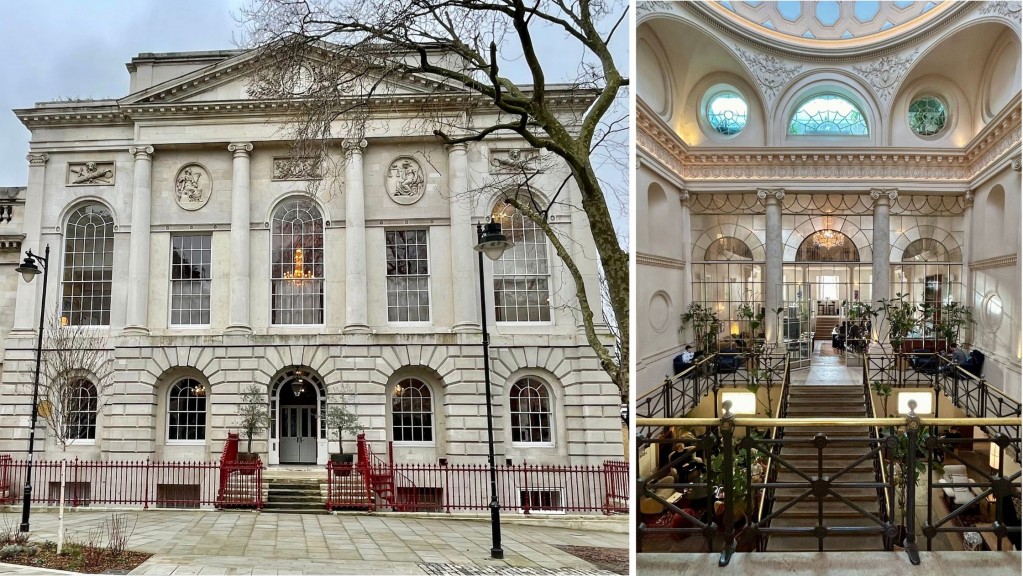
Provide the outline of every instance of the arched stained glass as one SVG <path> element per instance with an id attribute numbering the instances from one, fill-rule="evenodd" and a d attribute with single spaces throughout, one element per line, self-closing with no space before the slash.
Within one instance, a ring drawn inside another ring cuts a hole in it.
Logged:
<path id="1" fill-rule="evenodd" d="M 863 113 L 850 101 L 842 97 L 831 94 L 821 94 L 813 97 L 806 101 L 797 109 L 790 122 L 789 135 L 834 135 L 845 136 L 868 135 L 868 128 Z"/>
<path id="2" fill-rule="evenodd" d="M 908 114 L 908 122 L 913 132 L 921 136 L 931 136 L 937 134 L 944 128 L 947 118 L 946 108 L 943 102 L 937 98 L 928 96 L 914 100 L 909 107 Z"/>
<path id="3" fill-rule="evenodd" d="M 717 132 L 723 135 L 735 135 L 742 131 L 747 123 L 748 106 L 741 96 L 735 92 L 725 91 L 712 97 L 707 107 L 706 117 L 712 128 Z"/>

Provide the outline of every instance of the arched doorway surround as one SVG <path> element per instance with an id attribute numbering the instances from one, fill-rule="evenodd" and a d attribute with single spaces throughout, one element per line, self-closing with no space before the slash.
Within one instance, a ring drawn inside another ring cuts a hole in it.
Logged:
<path id="1" fill-rule="evenodd" d="M 270 464 L 288 464 L 321 465 L 327 462 L 327 439 L 324 418 L 326 411 L 326 389 L 318 373 L 306 366 L 293 366 L 283 370 L 273 379 L 271 387 L 271 421 Z"/>

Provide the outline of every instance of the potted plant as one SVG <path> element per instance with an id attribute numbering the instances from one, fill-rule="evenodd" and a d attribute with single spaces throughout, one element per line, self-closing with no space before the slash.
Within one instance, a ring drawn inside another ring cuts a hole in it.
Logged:
<path id="1" fill-rule="evenodd" d="M 697 345 L 703 351 L 708 353 L 714 350 L 717 337 L 719 319 L 710 309 L 697 302 L 692 302 L 685 313 L 681 314 L 681 324 L 678 331 L 682 333 L 688 325 L 692 324 Z"/>
<path id="2" fill-rule="evenodd" d="M 341 475 L 347 475 L 354 461 L 354 455 L 345 453 L 343 449 L 343 438 L 345 431 L 354 435 L 362 431 L 365 427 L 359 422 L 357 414 L 349 407 L 346 394 L 341 394 L 333 404 L 328 408 L 325 421 L 327 428 L 336 433 L 336 437 L 339 447 L 339 451 L 330 455 L 331 463 L 348 464 L 341 471 Z"/>
<path id="3" fill-rule="evenodd" d="M 916 452 L 915 466 L 911 470 L 906 464 L 910 448 L 909 436 L 905 431 L 896 436 L 897 441 L 892 449 L 887 450 L 886 457 L 894 461 L 894 484 L 896 495 L 898 517 L 893 519 L 899 527 L 899 534 L 894 544 L 901 546 L 907 533 L 907 514 L 914 512 L 908 508 L 907 495 L 907 486 L 911 483 L 916 484 L 920 475 L 926 473 L 930 451 L 926 447 L 927 441 L 931 435 L 926 429 L 921 429 L 918 435 L 916 444 L 913 448 Z M 943 464 L 933 459 L 931 466 L 936 473 L 940 476 L 944 474 Z M 886 436 L 895 432 L 883 434 Z"/>
<path id="4" fill-rule="evenodd" d="M 238 423 L 242 434 L 247 440 L 246 452 L 240 452 L 237 459 L 241 462 L 253 462 L 257 460 L 259 455 L 252 452 L 252 441 L 254 437 L 262 433 L 269 428 L 270 421 L 265 394 L 265 389 L 255 384 L 249 384 L 242 396 L 242 401 L 239 406 L 239 419 Z"/>

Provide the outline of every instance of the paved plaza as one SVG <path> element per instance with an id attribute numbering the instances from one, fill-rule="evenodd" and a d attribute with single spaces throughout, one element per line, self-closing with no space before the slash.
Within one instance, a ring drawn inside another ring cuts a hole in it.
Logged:
<path id="1" fill-rule="evenodd" d="M 491 535 L 489 520 L 456 518 L 416 518 L 398 515 L 343 514 L 339 515 L 307 515 L 220 511 L 148 511 L 117 511 L 137 520 L 128 548 L 155 554 L 131 574 L 161 575 L 240 574 L 480 574 L 519 576 L 556 574 L 569 575 L 610 574 L 581 559 L 557 549 L 556 545 L 628 548 L 628 535 L 618 524 L 627 525 L 627 519 L 594 518 L 595 530 L 585 528 L 586 522 L 568 522 L 560 528 L 554 520 L 546 526 L 524 525 L 510 520 L 502 523 L 503 560 L 490 559 Z M 66 513 L 65 524 L 70 537 L 80 541 L 111 517 L 111 511 L 78 511 Z M 57 513 L 50 510 L 32 511 L 32 540 L 56 540 Z M 58 572 L 2 564 L 0 573 L 53 574 Z M 3 513 L 3 521 L 11 526 L 21 522 L 19 513 Z"/>

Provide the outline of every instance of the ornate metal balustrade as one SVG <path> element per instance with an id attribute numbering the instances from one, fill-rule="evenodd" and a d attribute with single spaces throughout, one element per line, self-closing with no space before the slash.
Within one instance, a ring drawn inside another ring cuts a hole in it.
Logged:
<path id="1" fill-rule="evenodd" d="M 1018 549 L 1020 531 L 1018 517 L 1010 525 L 1006 510 L 1009 500 L 1019 496 L 1019 472 L 1006 476 L 1003 465 L 993 472 L 976 465 L 968 466 L 981 481 L 968 483 L 979 491 L 970 502 L 953 502 L 949 513 L 935 519 L 929 494 L 935 490 L 961 488 L 966 483 L 937 483 L 943 467 L 935 455 L 953 453 L 956 445 L 969 441 L 937 437 L 938 427 L 973 425 L 1013 431 L 1011 435 L 1000 434 L 991 439 L 971 439 L 978 443 L 994 443 L 1002 456 L 1008 447 L 1020 447 L 1019 418 L 923 418 L 912 415 L 895 418 L 740 418 L 727 412 L 723 418 L 638 418 L 636 427 L 644 429 L 679 426 L 704 432 L 686 442 L 704 462 L 707 470 L 699 476 L 672 477 L 673 463 L 662 457 L 663 444 L 680 442 L 679 438 L 637 438 L 639 510 L 637 514 L 637 550 L 644 551 L 644 542 L 652 537 L 701 535 L 707 551 L 720 550 L 719 566 L 727 565 L 735 550 L 764 551 L 770 538 L 809 536 L 816 538 L 821 551 L 827 538 L 852 535 L 878 535 L 878 549 L 892 550 L 904 529 L 904 548 L 912 563 L 920 563 L 918 537 L 923 534 L 929 550 L 936 535 L 943 532 L 988 532 L 998 539 L 997 549 L 1002 549 L 1004 539 L 1012 539 Z M 905 510 L 915 510 L 920 497 L 927 500 L 927 518 L 922 528 L 917 526 L 915 514 L 908 514 L 901 526 L 895 507 L 898 470 L 918 470 L 927 477 L 927 492 L 919 493 L 916 482 L 905 482 Z M 951 525 L 984 498 L 994 502 L 997 507 L 990 525 L 968 527 Z M 784 430 L 803 427 L 837 429 L 866 426 L 870 434 L 862 438 L 817 433 L 813 438 L 785 438 Z M 817 515 L 806 519 L 805 525 L 772 527 L 771 522 L 801 502 L 817 503 Z M 856 459 L 835 473 L 824 473 L 825 450 L 833 446 L 855 447 L 859 452 Z M 844 503 L 856 518 L 870 521 L 836 525 L 834 519 L 824 523 L 824 498 Z M 781 455 L 783 447 L 812 446 L 816 451 L 816 466 L 801 465 Z M 876 490 L 878 505 L 876 514 L 841 492 L 845 490 Z M 874 481 L 846 481 L 843 477 L 866 460 L 873 463 Z M 782 488 L 797 495 L 778 507 L 776 493 Z M 785 470 L 799 478 L 795 481 L 778 482 L 778 470 Z M 663 514 L 643 514 L 651 509 L 664 509 Z M 777 414 L 785 415 L 784 398 Z M 656 458 L 656 466 L 650 466 L 650 458 Z"/>

